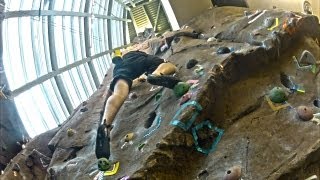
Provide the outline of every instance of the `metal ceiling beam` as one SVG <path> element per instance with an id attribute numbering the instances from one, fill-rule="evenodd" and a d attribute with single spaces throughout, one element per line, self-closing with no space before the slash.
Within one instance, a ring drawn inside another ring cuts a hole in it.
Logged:
<path id="1" fill-rule="evenodd" d="M 84 74 L 81 73 L 80 67 L 76 67 L 76 70 L 78 74 L 80 80 L 83 86 L 84 91 L 87 97 L 91 96 L 90 95 L 88 89 L 87 85 L 86 87 L 85 85 L 84 76 L 83 78 Z M 81 54 L 76 47 L 77 46 L 76 43 L 76 33 L 71 33 L 72 43 L 73 51 L 74 57 L 76 57 L 77 54 Z M 77 17 L 73 17 L 69 18 L 71 19 L 71 27 L 75 27 L 75 22 Z M 72 10 L 76 9 L 75 8 L 76 0 L 73 0 L 72 5 Z M 81 36 L 77 37 L 80 38 L 80 37 Z M 75 60 L 77 58 L 73 59 Z"/>
<path id="2" fill-rule="evenodd" d="M 128 0 L 130 4 L 134 7 L 136 7 L 135 3 L 131 0 Z"/>
<path id="3" fill-rule="evenodd" d="M 54 27 L 50 24 L 54 23 L 53 20 L 53 16 L 48 16 L 48 39 L 50 56 L 52 69 L 53 71 L 57 71 L 59 69 L 58 66 L 57 58 L 56 54 L 55 39 Z M 70 115 L 72 113 L 73 109 L 71 102 L 64 85 L 61 77 L 59 76 L 54 76 L 57 86 L 59 90 L 64 103 Z M 50 1 L 49 5 L 49 9 L 53 9 L 53 1 Z M 29 84 L 28 82 L 25 86 L 28 84 Z M 32 87 L 28 88 L 29 89 Z"/>
<path id="4" fill-rule="evenodd" d="M 158 10 L 157 8 L 157 13 L 154 26 L 154 31 L 156 31 L 157 27 L 158 20 L 160 12 L 161 5 L 161 1 L 159 1 Z"/>
<path id="5" fill-rule="evenodd" d="M 120 4 L 124 7 L 125 7 L 126 10 L 129 11 L 132 9 L 121 1 L 123 0 L 113 0 Z"/>
<path id="6" fill-rule="evenodd" d="M 33 87 L 38 85 L 54 77 L 56 77 L 60 74 L 86 63 L 90 62 L 93 60 L 106 55 L 113 52 L 114 50 L 119 49 L 125 48 L 129 46 L 131 46 L 131 44 L 129 44 L 124 46 L 123 46 L 110 50 L 105 51 L 87 58 L 80 60 L 65 66 L 49 73 L 39 77 L 37 79 L 25 84 L 25 85 L 12 91 L 11 94 L 10 98 L 13 98 L 26 91 Z"/>
<path id="7" fill-rule="evenodd" d="M 112 29 L 111 24 L 111 20 L 109 19 L 107 19 L 107 29 L 108 39 L 108 43 L 109 49 L 112 49 L 113 48 L 112 41 L 112 35 L 111 31 Z M 107 10 L 107 15 L 111 15 L 112 11 L 112 4 L 113 4 L 112 0 L 109 0 L 108 11 Z"/>
<path id="8" fill-rule="evenodd" d="M 48 94 L 43 84 L 40 84 L 39 86 L 44 96 L 44 98 L 52 115 L 53 115 L 55 121 L 58 126 L 59 123 L 59 117 L 56 111 L 54 106 L 50 100 L 51 97 Z M 38 49 L 35 41 L 33 40 L 31 41 L 32 45 L 32 49 L 34 60 L 35 68 L 37 77 L 39 77 L 41 74 L 41 61 L 39 55 L 39 49 Z M 33 21 L 32 20 L 30 25 L 31 27 L 31 38 L 36 37 L 36 30 L 34 26 L 36 23 Z M 38 3 L 36 3 L 36 0 L 34 0 L 32 4 L 33 9 Z M 48 127 L 47 125 L 46 123 L 46 127 Z"/>
<path id="9" fill-rule="evenodd" d="M 91 55 L 91 45 L 90 41 L 91 33 L 90 35 L 91 30 L 89 25 L 92 24 L 89 21 L 89 17 L 85 17 L 84 20 L 84 31 L 85 41 L 86 57 L 90 57 Z M 90 60 L 90 62 L 88 62 L 88 65 L 93 79 L 96 87 L 98 90 L 99 85 L 100 85 L 98 77 L 93 64 Z M 84 11 L 84 12 L 88 13 L 90 8 L 91 0 L 86 0 Z"/>
<path id="10" fill-rule="evenodd" d="M 127 42 L 127 24 L 128 26 L 127 22 L 123 22 L 123 44 L 126 44 Z M 123 11 L 123 17 L 127 17 L 127 11 Z"/>
<path id="11" fill-rule="evenodd" d="M 113 16 L 110 15 L 110 16 L 98 14 L 93 14 L 85 12 L 77 12 L 65 11 L 47 10 L 41 10 L 40 16 L 67 16 L 86 17 L 93 17 L 101 19 L 108 19 L 122 21 L 131 22 L 131 20 L 130 19 L 126 19 Z M 19 11 L 9 11 L 4 13 L 5 17 L 5 19 L 20 17 L 26 17 L 35 16 L 39 16 L 39 10 L 23 10 Z"/>

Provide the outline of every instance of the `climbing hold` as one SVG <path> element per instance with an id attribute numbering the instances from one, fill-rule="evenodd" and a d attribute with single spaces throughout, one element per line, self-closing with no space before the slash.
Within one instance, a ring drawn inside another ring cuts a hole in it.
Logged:
<path id="1" fill-rule="evenodd" d="M 197 68 L 194 70 L 194 74 L 200 76 L 202 76 L 204 74 L 204 70 L 203 66 L 199 65 L 196 65 Z"/>
<path id="2" fill-rule="evenodd" d="M 295 92 L 305 93 L 305 89 L 300 85 L 297 84 L 293 82 L 291 76 L 289 76 L 285 74 L 282 72 L 280 72 L 280 80 L 283 86 L 284 86 L 289 89 L 292 93 Z"/>
<path id="3" fill-rule="evenodd" d="M 179 82 L 178 84 L 174 86 L 173 90 L 176 97 L 180 97 L 184 95 L 184 94 L 188 92 L 188 91 L 191 86 L 191 85 L 185 82 Z"/>
<path id="4" fill-rule="evenodd" d="M 158 114 L 155 118 L 156 122 L 156 125 L 152 128 L 147 130 L 144 136 L 143 135 L 144 138 L 149 136 L 155 132 L 155 130 L 156 130 L 160 127 L 162 120 L 161 116 L 159 115 Z"/>
<path id="5" fill-rule="evenodd" d="M 180 105 L 184 104 L 185 103 L 191 99 L 192 95 L 192 93 L 187 93 L 183 95 L 180 101 Z"/>
<path id="6" fill-rule="evenodd" d="M 144 143 L 142 143 L 138 145 L 138 150 L 141 151 L 146 144 Z"/>
<path id="7" fill-rule="evenodd" d="M 98 159 L 98 168 L 100 171 L 104 171 L 108 170 L 111 166 L 111 162 L 107 159 L 105 158 L 102 158 Z"/>
<path id="8" fill-rule="evenodd" d="M 315 106 L 319 108 L 320 108 L 320 99 L 316 99 L 316 101 L 315 99 L 313 103 L 314 105 Z"/>
<path id="9" fill-rule="evenodd" d="M 156 116 L 156 112 L 154 111 L 150 113 L 149 116 L 149 117 L 146 121 L 144 125 L 144 126 L 146 129 L 150 127 L 151 127 L 151 124 L 152 126 L 154 119 L 155 121 Z"/>
<path id="10" fill-rule="evenodd" d="M 318 180 L 318 176 L 316 175 L 312 175 L 314 176 L 311 176 L 304 180 Z"/>
<path id="11" fill-rule="evenodd" d="M 241 168 L 240 166 L 236 166 L 232 167 L 228 170 L 227 170 L 223 179 L 226 180 L 240 180 L 242 175 Z"/>
<path id="12" fill-rule="evenodd" d="M 86 107 L 84 107 L 80 109 L 80 112 L 85 112 L 89 109 Z"/>
<path id="13" fill-rule="evenodd" d="M 279 105 L 273 103 L 268 96 L 265 96 L 265 98 L 268 104 L 273 111 L 278 111 L 282 109 L 287 107 L 291 107 L 292 106 L 288 103 L 286 103 Z"/>
<path id="14" fill-rule="evenodd" d="M 232 51 L 227 47 L 219 47 L 217 51 L 217 54 L 224 54 L 229 53 Z"/>
<path id="15" fill-rule="evenodd" d="M 295 88 L 295 84 L 291 79 L 291 77 L 282 72 L 280 72 L 280 80 L 283 86 L 284 86 L 289 89 L 290 89 L 290 90 Z"/>
<path id="16" fill-rule="evenodd" d="M 200 111 L 202 111 L 202 108 L 200 104 L 199 104 L 195 101 L 189 101 L 181 106 L 179 110 L 178 110 L 170 123 L 171 125 L 180 127 L 181 128 L 186 131 L 190 128 L 193 123 L 198 115 L 199 115 Z M 194 113 L 190 119 L 186 122 L 182 122 L 179 120 L 177 118 L 187 106 L 193 106 L 195 112 Z"/>
<path id="17" fill-rule="evenodd" d="M 111 176 L 117 173 L 119 169 L 120 163 L 118 162 L 116 162 L 113 166 L 112 170 L 108 171 L 106 171 L 104 172 L 104 176 Z"/>
<path id="18" fill-rule="evenodd" d="M 87 105 L 87 101 L 83 101 L 82 103 L 82 107 L 83 106 Z"/>
<path id="19" fill-rule="evenodd" d="M 272 24 L 275 24 L 271 27 L 267 29 L 270 31 L 271 31 L 277 27 L 279 26 L 279 18 L 276 18 L 274 23 L 274 19 Z"/>
<path id="20" fill-rule="evenodd" d="M 187 83 L 193 85 L 191 84 L 195 84 L 199 82 L 199 80 L 188 80 Z"/>
<path id="21" fill-rule="evenodd" d="M 186 65 L 186 68 L 189 69 L 193 68 L 198 62 L 196 59 L 190 59 Z"/>
<path id="22" fill-rule="evenodd" d="M 214 151 L 215 150 L 217 145 L 221 139 L 222 136 L 224 132 L 224 130 L 218 128 L 213 126 L 210 122 L 209 120 L 206 120 L 196 126 L 192 128 L 192 133 L 194 140 L 196 148 L 199 152 L 206 154 L 208 154 Z M 201 140 L 200 139 L 197 132 L 206 127 L 212 132 L 218 135 L 215 137 L 209 136 L 208 139 L 210 140 L 214 138 L 215 138 L 213 142 L 210 146 L 209 148 L 201 147 L 199 140 Z"/>
<path id="23" fill-rule="evenodd" d="M 308 121 L 312 119 L 314 116 L 313 117 L 314 112 L 312 108 L 305 106 L 299 106 L 296 111 L 297 111 L 297 114 L 300 119 L 304 121 Z"/>
<path id="24" fill-rule="evenodd" d="M 268 96 L 272 102 L 277 103 L 282 103 L 286 101 L 288 99 L 286 94 L 284 90 L 280 87 L 275 87 L 269 92 Z"/>
<path id="25" fill-rule="evenodd" d="M 275 20 L 273 17 L 269 17 L 265 19 L 264 22 L 264 26 L 267 28 L 269 28 L 274 24 Z"/>
<path id="26" fill-rule="evenodd" d="M 123 178 L 122 176 L 120 180 L 129 180 L 131 178 L 128 176 L 124 176 Z"/>
<path id="27" fill-rule="evenodd" d="M 125 135 L 124 140 L 126 142 L 132 141 L 132 140 L 134 137 L 134 133 L 129 133 Z"/>
<path id="28" fill-rule="evenodd" d="M 19 164 L 15 163 L 12 168 L 12 171 L 20 172 L 20 168 Z"/>
<path id="29" fill-rule="evenodd" d="M 133 92 L 129 94 L 129 99 L 133 100 L 137 98 L 139 96 L 134 92 Z"/>
<path id="30" fill-rule="evenodd" d="M 162 96 L 162 93 L 157 93 L 155 96 L 155 101 L 158 102 Z"/>
<path id="31" fill-rule="evenodd" d="M 207 179 L 208 175 L 209 177 L 209 172 L 207 170 L 203 170 L 198 174 L 197 179 Z"/>
<path id="32" fill-rule="evenodd" d="M 208 38 L 207 42 L 211 42 L 217 40 L 215 37 L 212 37 Z"/>
<path id="33" fill-rule="evenodd" d="M 69 128 L 68 127 L 67 132 L 68 137 L 70 137 L 74 135 L 75 134 L 75 130 L 71 129 L 73 128 Z"/>
<path id="34" fill-rule="evenodd" d="M 316 113 L 318 114 L 314 114 L 314 117 L 311 121 L 317 125 L 318 127 L 320 124 L 320 118 L 319 120 L 320 116 L 320 113 Z"/>

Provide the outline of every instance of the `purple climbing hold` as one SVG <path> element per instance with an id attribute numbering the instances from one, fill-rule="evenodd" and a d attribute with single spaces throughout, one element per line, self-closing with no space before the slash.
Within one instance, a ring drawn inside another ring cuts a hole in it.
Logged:
<path id="1" fill-rule="evenodd" d="M 182 105 L 191 99 L 192 95 L 193 94 L 189 92 L 189 93 L 184 94 L 180 100 L 180 105 Z"/>

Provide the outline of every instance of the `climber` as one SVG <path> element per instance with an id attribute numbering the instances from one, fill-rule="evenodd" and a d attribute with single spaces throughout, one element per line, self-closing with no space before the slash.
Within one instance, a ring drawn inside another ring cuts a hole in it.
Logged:
<path id="1" fill-rule="evenodd" d="M 97 142 L 97 147 L 100 146 L 100 150 L 96 148 L 96 154 L 98 159 L 102 157 L 109 158 L 111 152 L 101 152 L 105 148 L 109 148 L 109 142 L 105 142 L 100 138 L 104 136 L 110 138 L 110 132 L 112 128 L 112 124 L 119 110 L 127 97 L 132 86 L 133 81 L 139 81 L 144 78 L 140 78 L 141 74 L 147 73 L 148 75 L 146 80 L 151 84 L 156 85 L 163 86 L 171 89 L 181 81 L 173 76 L 167 76 L 175 73 L 177 69 L 175 65 L 160 58 L 156 56 L 146 54 L 146 53 L 138 51 L 133 51 L 129 52 L 121 57 L 121 53 L 118 49 L 114 54 L 112 61 L 115 66 L 113 70 L 113 79 L 110 85 L 109 89 L 104 95 L 106 98 L 106 102 L 102 118 L 105 128 L 102 130 L 103 127 L 99 127 L 98 131 Z"/>
<path id="2" fill-rule="evenodd" d="M 149 55 L 143 52 L 137 51 L 131 51 L 126 54 L 122 57 L 119 53 L 111 60 L 115 66 L 113 72 L 113 78 L 106 96 L 107 102 L 105 107 L 105 111 L 103 116 L 103 120 L 106 120 L 106 125 L 111 125 L 118 111 L 125 100 L 126 99 L 132 85 L 133 81 L 143 81 L 144 79 L 139 77 L 145 73 L 154 75 L 148 75 L 147 81 L 155 85 L 159 85 L 167 87 L 172 89 L 174 85 L 180 81 L 173 77 L 166 76 L 165 81 L 161 81 L 160 82 L 161 78 L 156 76 L 175 74 L 177 68 L 173 64 L 162 59 L 156 56 Z"/>

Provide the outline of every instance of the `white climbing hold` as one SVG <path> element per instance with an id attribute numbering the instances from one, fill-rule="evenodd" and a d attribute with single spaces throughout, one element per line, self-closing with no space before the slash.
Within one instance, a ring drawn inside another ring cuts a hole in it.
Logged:
<path id="1" fill-rule="evenodd" d="M 207 42 L 217 41 L 216 40 L 216 38 L 215 37 L 211 37 L 209 38 L 208 38 Z"/>
<path id="2" fill-rule="evenodd" d="M 318 179 L 317 175 L 314 175 L 310 177 L 304 180 L 317 180 Z"/>

